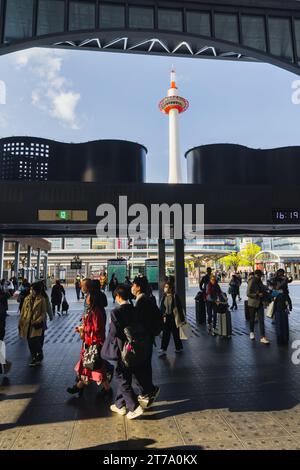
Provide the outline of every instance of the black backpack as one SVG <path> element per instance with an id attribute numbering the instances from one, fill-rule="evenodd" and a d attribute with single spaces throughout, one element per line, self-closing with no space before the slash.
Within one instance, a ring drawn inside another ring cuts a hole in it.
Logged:
<path id="1" fill-rule="evenodd" d="M 142 325 L 132 325 L 124 328 L 124 332 L 126 339 L 121 352 L 121 357 L 123 362 L 125 366 L 132 369 L 142 365 L 148 358 L 150 353 L 151 343 L 151 338 L 146 334 L 144 329 Z"/>

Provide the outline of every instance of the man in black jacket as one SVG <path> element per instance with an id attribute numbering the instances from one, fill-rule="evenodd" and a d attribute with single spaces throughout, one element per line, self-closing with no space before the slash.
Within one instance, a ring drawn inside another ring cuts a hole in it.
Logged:
<path id="1" fill-rule="evenodd" d="M 135 370 L 135 376 L 141 389 L 141 394 L 138 398 L 141 405 L 146 408 L 150 407 L 158 396 L 160 391 L 158 386 L 153 385 L 152 376 L 152 359 L 153 345 L 155 340 L 155 336 L 160 333 L 159 328 L 157 325 L 161 317 L 161 328 L 162 330 L 163 323 L 162 316 L 158 308 L 147 294 L 149 292 L 148 285 L 148 279 L 144 276 L 138 276 L 133 280 L 132 293 L 136 299 L 135 308 L 137 321 L 143 325 L 145 331 L 149 332 L 152 344 L 149 352 L 149 356 L 147 360 L 143 365 L 143 366 Z"/>
<path id="2" fill-rule="evenodd" d="M 109 331 L 101 352 L 102 358 L 109 360 L 117 361 L 115 372 L 115 379 L 117 383 L 117 393 L 115 403 L 110 406 L 110 410 L 121 415 L 125 415 L 129 419 L 135 419 L 143 413 L 143 409 L 140 405 L 132 387 L 132 379 L 134 370 L 126 366 L 122 360 L 121 353 L 126 340 L 124 329 L 129 326 L 136 324 L 134 307 L 128 303 L 129 292 L 126 286 L 118 286 L 114 292 L 115 299 L 119 307 L 111 311 L 111 319 Z"/>

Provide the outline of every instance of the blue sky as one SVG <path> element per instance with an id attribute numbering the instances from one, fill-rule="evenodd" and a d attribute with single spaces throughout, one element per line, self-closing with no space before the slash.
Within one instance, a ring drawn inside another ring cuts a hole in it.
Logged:
<path id="1" fill-rule="evenodd" d="M 169 82 L 169 73 L 173 64 L 176 69 L 180 94 L 189 100 L 190 108 L 180 119 L 182 166 L 185 174 L 186 166 L 183 152 L 194 146 L 222 142 L 236 143 L 259 148 L 263 148 L 293 145 L 300 145 L 300 106 L 292 103 L 292 82 L 299 78 L 295 75 L 267 64 L 239 62 L 229 62 L 217 60 L 136 55 L 104 52 L 72 51 L 49 49 L 33 49 L 0 57 L 0 80 L 6 83 L 6 105 L 0 105 L 0 137 L 15 135 L 30 135 L 72 142 L 111 138 L 131 140 L 145 145 L 149 151 L 147 159 L 147 182 L 166 182 L 168 177 L 168 119 L 158 111 L 158 101 L 166 95 Z"/>

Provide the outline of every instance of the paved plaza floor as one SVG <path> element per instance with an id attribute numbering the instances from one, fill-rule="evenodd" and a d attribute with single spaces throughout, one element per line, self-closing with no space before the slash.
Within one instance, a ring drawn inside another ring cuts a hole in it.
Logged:
<path id="1" fill-rule="evenodd" d="M 239 303 L 239 310 L 232 313 L 233 335 L 231 340 L 208 336 L 205 327 L 196 326 L 194 308 L 195 288 L 188 291 L 187 308 L 188 316 L 193 332 L 191 339 L 186 343 L 183 355 L 175 355 L 173 342 L 169 347 L 169 354 L 164 358 L 158 358 L 156 349 L 153 358 L 154 382 L 161 388 L 161 392 L 153 407 L 136 420 L 130 421 L 109 411 L 109 402 L 99 395 L 96 384 L 89 387 L 81 398 L 70 397 L 65 390 L 75 381 L 73 367 L 79 356 L 80 342 L 74 331 L 82 312 L 82 302 L 76 302 L 74 288 L 67 290 L 70 307 L 69 315 L 61 318 L 56 316 L 46 333 L 44 362 L 40 368 L 28 368 L 29 355 L 26 343 L 18 338 L 17 325 L 18 319 L 16 302 L 10 302 L 7 324 L 6 344 L 9 358 L 14 362 L 9 376 L 0 378 L 0 449 L 123 449 L 270 449 L 300 449 L 300 365 L 292 364 L 293 340 L 300 340 L 300 285 L 293 284 L 290 288 L 294 309 L 290 317 L 291 340 L 289 347 L 277 347 L 272 320 L 266 319 L 267 334 L 271 341 L 271 346 L 261 345 L 258 340 L 250 342 L 248 332 L 248 325 L 244 318 L 243 301 Z M 245 285 L 241 295 L 245 297 Z"/>

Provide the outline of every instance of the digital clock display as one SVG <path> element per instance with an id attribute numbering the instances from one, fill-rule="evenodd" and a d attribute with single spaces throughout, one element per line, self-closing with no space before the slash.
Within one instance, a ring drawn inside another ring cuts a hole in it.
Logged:
<path id="1" fill-rule="evenodd" d="M 300 223 L 300 210 L 298 209 L 274 209 L 272 213 L 273 215 L 273 222 L 278 224 L 279 223 L 295 224 Z"/>

